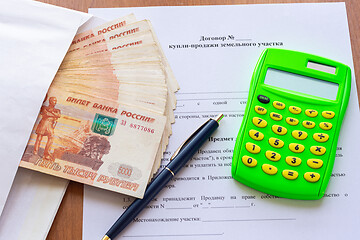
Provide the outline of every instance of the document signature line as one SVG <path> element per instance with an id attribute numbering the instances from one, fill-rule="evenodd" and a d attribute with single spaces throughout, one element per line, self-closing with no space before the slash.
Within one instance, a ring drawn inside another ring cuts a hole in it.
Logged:
<path id="1" fill-rule="evenodd" d="M 297 219 L 295 218 L 271 218 L 267 219 L 231 219 L 213 220 L 204 220 L 201 222 L 246 222 L 263 221 L 294 221 Z"/>

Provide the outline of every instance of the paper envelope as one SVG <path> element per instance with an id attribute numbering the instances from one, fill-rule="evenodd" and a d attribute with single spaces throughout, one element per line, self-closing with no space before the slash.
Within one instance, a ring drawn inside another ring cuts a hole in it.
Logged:
<path id="1" fill-rule="evenodd" d="M 0 44 L 1 48 L 0 63 L 0 113 L 1 117 L 0 130 L 0 216 L 2 212 L 17 171 L 19 163 L 46 93 L 79 27 L 88 21 L 94 21 L 91 15 L 30 0 L 13 0 L 9 1 L 0 1 Z M 21 196 L 30 196 L 19 191 L 30 191 L 24 184 L 31 181 L 36 183 L 32 178 L 32 173 L 27 171 L 19 171 L 18 174 L 26 174 L 30 176 L 22 177 L 16 181 L 11 191 Z M 66 187 L 67 181 L 59 179 L 58 188 L 56 195 L 59 202 Z M 43 183 L 40 189 L 46 191 L 47 176 L 44 175 L 45 189 Z M 5 232 L 4 226 L 0 228 L 0 240 Z M 15 205 L 14 200 L 5 205 Z M 20 210 L 32 206 L 20 206 Z M 4 215 L 0 221 L 5 223 Z M 51 179 L 49 186 L 54 186 Z M 35 191 L 32 185 L 31 191 Z"/>

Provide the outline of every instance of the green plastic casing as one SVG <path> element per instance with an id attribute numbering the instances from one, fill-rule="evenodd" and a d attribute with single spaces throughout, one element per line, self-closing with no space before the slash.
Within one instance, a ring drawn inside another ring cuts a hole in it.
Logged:
<path id="1" fill-rule="evenodd" d="M 351 84 L 351 71 L 348 66 L 325 58 L 304 53 L 281 49 L 264 49 L 258 61 L 252 77 L 247 104 L 241 126 L 237 137 L 232 160 L 232 175 L 234 179 L 252 188 L 265 193 L 284 198 L 308 200 L 320 199 L 324 194 L 332 172 L 340 129 L 349 100 Z M 336 100 L 331 100 L 281 88 L 264 84 L 264 81 L 268 68 L 275 69 L 338 84 L 338 90 Z M 334 74 L 312 69 L 307 67 L 309 61 L 337 68 Z M 304 176 L 305 172 L 316 172 L 320 174 L 320 180 L 313 183 L 305 180 Z M 278 152 L 282 158 L 276 162 L 268 160 L 264 154 L 268 150 Z M 319 159 L 323 160 L 323 166 L 318 169 L 310 168 L 307 164 L 307 159 Z M 284 141 L 284 145 L 281 149 L 274 148 L 270 145 L 268 140 L 271 136 Z M 324 143 L 316 142 L 313 138 L 313 133 L 325 133 L 329 135 L 329 140 Z M 299 157 L 302 161 L 299 166 L 290 166 L 284 161 L 287 156 Z M 253 140 L 249 135 L 251 128 L 264 133 L 264 139 L 260 141 Z M 322 146 L 326 148 L 325 155 L 317 156 L 310 152 L 310 146 Z M 241 160 L 244 155 L 248 156 L 257 160 L 257 164 L 254 168 L 246 166 Z M 247 151 L 244 145 L 248 142 L 258 145 L 261 149 L 259 153 L 253 154 Z M 283 136 L 275 134 L 270 127 L 275 124 L 287 128 L 287 133 Z M 308 137 L 304 140 L 297 140 L 291 134 L 293 130 L 307 131 Z M 278 169 L 277 173 L 273 175 L 266 174 L 262 169 L 262 164 L 270 164 Z M 292 181 L 283 177 L 282 170 L 289 170 L 298 172 L 298 177 Z M 290 143 L 304 144 L 305 150 L 301 153 L 294 153 L 289 148 Z M 267 121 L 268 125 L 264 128 L 256 127 L 252 122 L 253 117 L 259 117 Z M 313 109 L 318 111 L 318 115 L 312 119 L 304 114 L 306 109 Z M 319 122 L 329 122 L 334 126 L 329 130 L 322 130 L 319 126 Z M 271 111 L 283 115 L 282 121 L 275 121 L 270 118 Z M 312 121 L 316 123 L 314 129 L 307 129 L 302 125 L 302 121 Z M 255 112 L 255 106 L 261 106 L 267 109 L 267 113 L 263 116 Z M 292 117 L 299 120 L 299 124 L 292 126 L 285 121 L 286 117 Z M 289 106 L 296 106 L 302 109 L 300 114 L 296 115 L 289 112 Z M 331 119 L 327 119 L 322 116 L 322 111 L 333 111 L 336 115 Z M 277 109 L 272 105 L 273 101 L 280 101 L 287 106 L 282 110 Z M 258 95 L 263 95 L 269 98 L 271 102 L 264 104 L 257 99 Z"/>

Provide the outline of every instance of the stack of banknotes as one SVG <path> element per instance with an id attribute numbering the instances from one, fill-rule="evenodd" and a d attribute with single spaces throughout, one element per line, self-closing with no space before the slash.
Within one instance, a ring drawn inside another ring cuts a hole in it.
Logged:
<path id="1" fill-rule="evenodd" d="M 171 125 L 174 121 L 173 111 L 176 105 L 175 93 L 179 87 L 149 20 L 136 21 L 136 17 L 132 14 L 76 35 L 48 91 L 21 161 L 20 166 L 83 183 L 141 198 L 149 181 L 159 169 L 162 155 L 166 148 L 171 131 Z"/>

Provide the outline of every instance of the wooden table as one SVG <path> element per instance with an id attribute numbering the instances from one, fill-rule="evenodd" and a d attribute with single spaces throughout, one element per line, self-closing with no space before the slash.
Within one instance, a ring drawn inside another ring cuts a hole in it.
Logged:
<path id="1" fill-rule="evenodd" d="M 324 2 L 324 0 L 312 0 L 308 1 L 294 0 L 289 1 L 271 0 L 255 0 L 251 1 L 243 0 L 186 0 L 179 1 L 175 0 L 155 0 L 151 1 L 141 0 L 134 1 L 128 0 L 39 0 L 43 2 L 85 12 L 87 12 L 88 8 L 103 7 L 131 7 L 154 6 L 198 5 L 213 5 L 244 4 L 251 4 L 256 3 L 260 4 L 269 3 L 283 3 L 316 2 Z M 82 220 L 83 198 L 83 185 L 75 182 L 70 182 L 69 186 L 50 231 L 47 240 L 78 240 L 82 239 Z M 355 72 L 357 79 L 358 92 L 359 92 L 360 57 L 360 27 L 358 22 L 360 19 L 360 1 L 354 0 L 345 0 L 346 4 L 349 25 Z M 336 2 L 339 0 L 329 0 L 325 2 Z"/>

